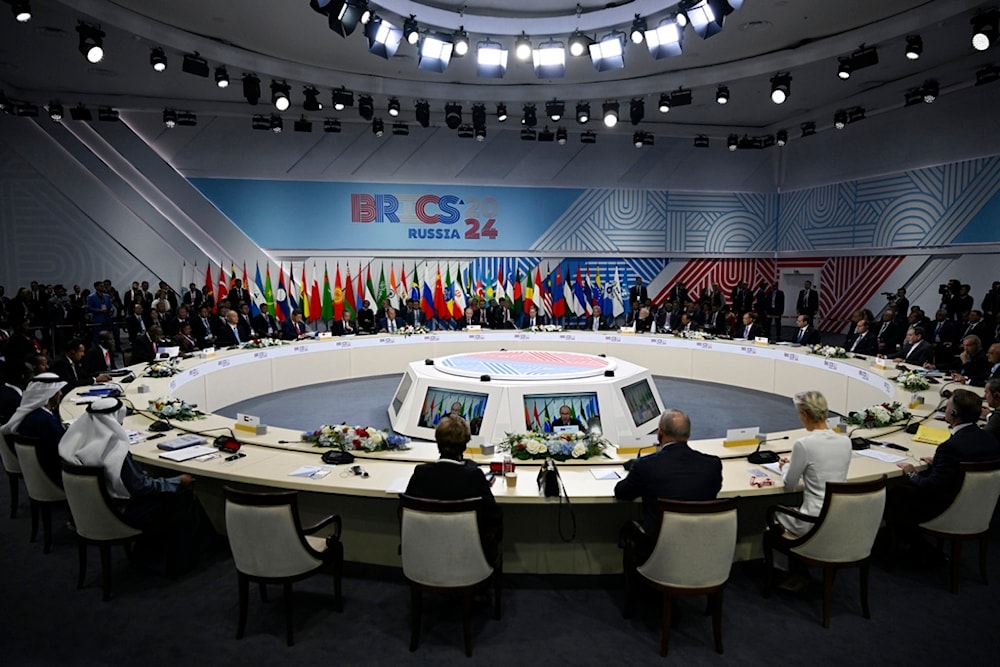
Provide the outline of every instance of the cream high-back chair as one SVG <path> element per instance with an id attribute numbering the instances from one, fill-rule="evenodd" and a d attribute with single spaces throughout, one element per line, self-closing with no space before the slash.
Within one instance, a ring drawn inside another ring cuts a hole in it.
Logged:
<path id="1" fill-rule="evenodd" d="M 23 436 L 14 436 L 16 454 L 24 479 L 30 502 L 31 514 L 31 534 L 30 539 L 33 543 L 37 538 L 39 515 L 41 516 L 43 528 L 43 552 L 47 554 L 51 551 L 52 523 L 51 518 L 51 510 L 54 505 L 66 505 L 66 496 L 63 490 L 49 478 L 42 468 L 38 460 L 34 440 Z"/>

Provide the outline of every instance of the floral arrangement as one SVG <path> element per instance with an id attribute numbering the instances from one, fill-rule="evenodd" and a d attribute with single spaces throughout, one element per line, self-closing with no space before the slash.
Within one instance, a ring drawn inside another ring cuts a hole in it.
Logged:
<path id="1" fill-rule="evenodd" d="M 847 358 L 847 351 L 842 347 L 818 344 L 810 347 L 809 349 L 811 353 L 830 358 Z"/>
<path id="2" fill-rule="evenodd" d="M 196 405 L 189 404 L 177 398 L 161 398 L 149 401 L 149 412 L 157 417 L 179 421 L 189 421 L 205 417 L 204 413 L 196 409 Z"/>
<path id="3" fill-rule="evenodd" d="M 371 452 L 408 450 L 409 437 L 389 432 L 372 427 L 352 426 L 343 423 L 338 425 L 324 425 L 313 431 L 308 431 L 302 434 L 302 440 L 313 443 L 318 447 Z"/>
<path id="4" fill-rule="evenodd" d="M 714 339 L 714 336 L 703 331 L 693 331 L 682 331 L 674 332 L 676 336 L 687 339 L 696 340 L 709 340 Z"/>
<path id="5" fill-rule="evenodd" d="M 930 385 L 930 381 L 925 374 L 912 371 L 907 371 L 896 377 L 895 381 L 908 391 L 914 392 L 921 391 L 928 389 Z"/>
<path id="6" fill-rule="evenodd" d="M 241 344 L 240 349 L 260 349 L 280 346 L 288 344 L 287 342 L 282 340 L 269 338 L 256 338 Z"/>
<path id="7" fill-rule="evenodd" d="M 507 433 L 505 439 L 498 444 L 498 449 L 502 452 L 510 452 L 512 458 L 523 460 L 552 458 L 559 461 L 571 459 L 585 459 L 601 454 L 608 445 L 608 441 L 601 436 L 582 432 L 566 434 L 541 433 L 531 431 L 519 433 Z"/>
<path id="8" fill-rule="evenodd" d="M 431 333 L 430 329 L 422 325 L 414 326 L 410 325 L 396 331 L 396 335 L 400 335 L 407 336 L 428 334 Z"/>
<path id="9" fill-rule="evenodd" d="M 167 363 L 152 363 L 147 366 L 144 374 L 149 377 L 154 378 L 163 378 L 170 377 L 179 373 L 179 369 L 174 365 Z"/>
<path id="10" fill-rule="evenodd" d="M 911 418 L 912 414 L 908 411 L 903 409 L 899 402 L 893 402 L 874 405 L 857 412 L 850 412 L 845 420 L 846 424 L 860 426 L 866 428 L 876 428 L 888 426 Z"/>
<path id="11" fill-rule="evenodd" d="M 558 332 L 563 331 L 563 327 L 559 325 L 548 324 L 546 325 L 538 325 L 533 327 L 529 327 L 527 330 L 531 332 Z"/>

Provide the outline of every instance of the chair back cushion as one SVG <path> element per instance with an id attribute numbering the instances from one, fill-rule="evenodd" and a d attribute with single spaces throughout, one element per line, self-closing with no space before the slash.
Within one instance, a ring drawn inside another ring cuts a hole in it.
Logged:
<path id="1" fill-rule="evenodd" d="M 419 584 L 437 587 L 461 587 L 474 585 L 488 578 L 494 570 L 486 560 L 481 544 L 476 510 L 451 511 L 416 509 L 403 505 L 401 537 L 403 573 L 406 578 Z"/>
<path id="2" fill-rule="evenodd" d="M 944 533 L 963 535 L 976 535 L 988 530 L 1000 493 L 1000 460 L 978 464 L 963 464 L 964 476 L 962 485 L 954 501 L 941 515 L 919 525 L 925 528 Z"/>
<path id="3" fill-rule="evenodd" d="M 77 534 L 86 539 L 97 541 L 124 539 L 140 535 L 142 531 L 127 524 L 110 508 L 108 495 L 104 485 L 104 468 L 79 466 L 64 463 L 62 475 L 64 489 L 70 508 Z"/>
<path id="4" fill-rule="evenodd" d="M 827 483 L 826 497 L 818 522 L 812 531 L 803 536 L 799 544 L 791 548 L 793 552 L 812 559 L 828 562 L 847 563 L 863 560 L 869 556 L 882 519 L 885 503 L 884 477 L 879 487 L 858 493 L 853 490 L 873 483 Z"/>
<path id="5" fill-rule="evenodd" d="M 658 584 L 679 588 L 704 588 L 722 585 L 729 577 L 734 556 L 737 534 L 737 512 L 734 501 L 685 502 L 677 501 L 666 502 L 661 500 L 662 515 L 660 532 L 652 554 L 637 570 L 644 577 Z M 691 511 L 686 506 L 696 506 L 697 511 Z"/>
<path id="6" fill-rule="evenodd" d="M 257 494 L 264 498 L 284 496 L 284 502 L 264 504 L 246 504 L 236 501 L 227 490 L 226 509 L 226 528 L 231 549 L 237 570 L 250 576 L 275 578 L 292 577 L 309 572 L 321 566 L 324 562 L 308 549 L 301 535 L 294 504 L 295 492 L 278 494 Z"/>
<path id="7" fill-rule="evenodd" d="M 29 497 L 37 502 L 56 502 L 65 500 L 66 496 L 63 490 L 58 487 L 48 476 L 40 466 L 34 446 L 15 441 L 15 449 L 22 472 Z"/>
<path id="8" fill-rule="evenodd" d="M 0 460 L 2 460 L 2 464 L 5 471 L 11 474 L 22 474 L 21 468 L 13 449 L 13 442 L 6 439 L 2 432 L 0 432 Z"/>

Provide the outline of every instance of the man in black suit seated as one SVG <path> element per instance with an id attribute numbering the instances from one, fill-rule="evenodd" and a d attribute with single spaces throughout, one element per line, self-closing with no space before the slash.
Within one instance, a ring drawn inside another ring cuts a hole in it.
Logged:
<path id="1" fill-rule="evenodd" d="M 714 500 L 722 487 L 722 463 L 718 457 L 701 453 L 688 446 L 691 426 L 689 417 L 680 410 L 668 409 L 661 415 L 657 433 L 657 452 L 632 461 L 627 477 L 615 485 L 614 494 L 617 499 L 630 501 L 642 497 L 642 520 L 640 525 L 631 520 L 623 528 L 622 539 L 634 542 L 636 561 L 632 566 L 638 565 L 648 557 L 656 541 L 660 527 L 659 498 L 689 501 Z"/>
<path id="2" fill-rule="evenodd" d="M 158 343 L 163 337 L 163 330 L 158 326 L 154 325 L 138 336 L 131 349 L 130 364 L 151 363 L 157 358 Z"/>
<path id="3" fill-rule="evenodd" d="M 738 331 L 740 337 L 752 341 L 764 335 L 763 329 L 756 322 L 756 315 L 752 312 L 744 312 L 742 319 L 742 326 Z"/>
<path id="4" fill-rule="evenodd" d="M 906 342 L 899 354 L 893 361 L 897 363 L 905 363 L 920 366 L 933 362 L 934 352 L 933 345 L 923 339 L 924 333 L 922 327 L 910 327 L 907 331 L 906 338 Z"/>
<path id="5" fill-rule="evenodd" d="M 296 309 L 292 311 L 291 317 L 282 323 L 283 339 L 288 340 L 300 340 L 309 336 L 306 327 L 303 314 L 301 310 Z"/>
<path id="6" fill-rule="evenodd" d="M 125 321 L 129 342 L 133 343 L 140 334 L 144 333 L 150 325 L 149 317 L 144 313 L 144 308 L 141 302 L 136 302 L 132 307 L 132 311 Z"/>
<path id="7" fill-rule="evenodd" d="M 947 363 L 953 355 L 958 341 L 958 331 L 957 324 L 948 317 L 948 313 L 943 307 L 935 312 L 935 319 L 929 330 L 928 340 L 935 346 L 935 362 L 942 365 Z"/>
<path id="8" fill-rule="evenodd" d="M 351 318 L 351 311 L 345 309 L 341 319 L 335 320 L 332 324 L 331 333 L 336 336 L 353 335 L 357 333 L 357 327 Z"/>
<path id="9" fill-rule="evenodd" d="M 900 325 L 896 319 L 894 309 L 887 308 L 883 311 L 881 320 L 878 324 L 877 338 L 878 342 L 878 353 L 890 358 L 896 354 L 904 337 L 902 332 L 900 332 Z"/>
<path id="10" fill-rule="evenodd" d="M 985 386 L 985 393 L 984 397 L 987 405 L 983 409 L 983 418 L 986 419 L 986 424 L 982 427 L 984 431 L 991 434 L 1000 441 L 1000 377 L 988 379 Z"/>
<path id="11" fill-rule="evenodd" d="M 679 332 L 687 332 L 700 331 L 702 327 L 700 327 L 694 319 L 692 314 L 686 312 L 681 315 L 680 325 L 676 331 Z"/>
<path id="12" fill-rule="evenodd" d="M 385 317 L 379 320 L 378 325 L 378 332 L 395 333 L 403 329 L 406 325 L 404 319 L 398 316 L 395 309 L 390 306 L 385 310 Z"/>
<path id="13" fill-rule="evenodd" d="M 952 380 L 964 384 L 969 384 L 973 386 L 983 386 L 989 373 L 989 363 L 986 356 L 983 352 L 981 340 L 976 335 L 970 335 L 962 338 L 962 352 L 957 356 L 958 367 L 952 375 Z"/>
<path id="14" fill-rule="evenodd" d="M 952 429 L 951 437 L 936 448 L 933 458 L 927 457 L 921 459 L 929 467 L 920 473 L 911 463 L 897 463 L 909 480 L 889 490 L 884 518 L 898 537 L 912 545 L 914 555 L 933 554 L 930 547 L 921 537 L 917 529 L 918 524 L 937 516 L 951 504 L 961 487 L 963 474 L 959 466 L 961 462 L 987 461 L 1000 458 L 1000 440 L 983 431 L 976 423 L 981 415 L 981 398 L 973 392 L 963 389 L 956 389 L 948 400 L 945 409 L 945 420 Z"/>
<path id="15" fill-rule="evenodd" d="M 645 333 L 650 332 L 655 322 L 655 319 L 649 307 L 643 304 L 639 309 L 634 320 L 635 333 Z"/>
<path id="16" fill-rule="evenodd" d="M 426 315 L 421 309 L 417 300 L 413 299 L 409 299 L 407 303 L 407 307 L 404 313 L 404 318 L 407 325 L 416 327 L 421 326 L 427 327 L 428 324 Z"/>
<path id="17" fill-rule="evenodd" d="M 1000 342 L 996 342 L 989 347 L 986 354 L 987 360 L 987 381 L 994 379 L 1000 379 Z"/>
<path id="18" fill-rule="evenodd" d="M 604 317 L 600 305 L 595 305 L 591 316 L 586 319 L 583 329 L 589 331 L 599 331 L 608 330 L 611 328 L 608 322 Z"/>
<path id="19" fill-rule="evenodd" d="M 515 325 L 512 312 L 505 297 L 501 297 L 495 308 L 491 309 L 490 314 L 490 327 L 494 329 L 514 329 Z"/>
<path id="20" fill-rule="evenodd" d="M 85 372 L 91 375 L 99 375 L 115 369 L 115 362 L 113 357 L 115 346 L 113 335 L 107 331 L 101 331 L 98 335 L 96 345 L 85 353 L 82 364 Z"/>
<path id="21" fill-rule="evenodd" d="M 542 326 L 547 324 L 547 318 L 543 315 L 539 314 L 536 306 L 532 305 L 526 313 L 522 313 L 519 319 L 518 326 L 519 329 L 529 329 L 533 327 Z"/>
<path id="22" fill-rule="evenodd" d="M 62 354 L 52 362 L 51 370 L 66 384 L 68 391 L 78 387 L 90 385 L 96 382 L 105 382 L 111 379 L 110 375 L 102 374 L 95 376 L 87 373 L 83 368 L 81 362 L 86 351 L 83 342 L 75 337 L 66 343 Z"/>
<path id="23" fill-rule="evenodd" d="M 562 405 L 559 409 L 558 417 L 552 422 L 550 431 L 554 432 L 557 427 L 575 426 L 578 431 L 584 432 L 588 429 L 580 419 L 573 417 L 571 408 L 567 405 Z"/>
<path id="24" fill-rule="evenodd" d="M 198 316 L 192 319 L 192 333 L 197 342 L 198 347 L 202 349 L 212 347 L 215 343 L 215 337 L 212 325 L 212 321 L 209 307 L 204 305 L 199 309 Z"/>
<path id="25" fill-rule="evenodd" d="M 465 308 L 463 315 L 454 321 L 454 328 L 457 330 L 462 330 L 467 328 L 473 323 L 474 317 L 474 308 L 470 305 Z"/>
<path id="26" fill-rule="evenodd" d="M 798 315 L 796 319 L 796 330 L 793 335 L 793 342 L 806 346 L 816 345 L 821 343 L 821 338 L 820 333 L 812 324 L 811 317 L 804 315 Z"/>
<path id="27" fill-rule="evenodd" d="M 229 347 L 248 342 L 252 339 L 252 333 L 249 328 L 241 321 L 237 312 L 233 310 L 229 310 L 226 316 L 226 321 L 225 325 L 218 327 L 216 332 L 215 343 L 221 347 Z"/>
<path id="28" fill-rule="evenodd" d="M 850 353 L 873 356 L 878 353 L 878 347 L 876 337 L 869 330 L 868 320 L 862 319 L 855 324 L 855 333 L 847 348 Z M 932 346 L 930 351 L 934 352 Z"/>
<path id="29" fill-rule="evenodd" d="M 265 308 L 251 320 L 252 329 L 255 335 L 261 338 L 280 338 L 282 334 L 281 326 L 276 317 Z"/>
<path id="30" fill-rule="evenodd" d="M 502 513 L 491 491 L 490 486 L 483 473 L 474 462 L 462 457 L 471 436 L 469 424 L 461 417 L 448 414 L 440 419 L 434 431 L 440 457 L 437 462 L 420 464 L 415 468 L 405 491 L 406 495 L 422 498 L 440 500 L 460 500 L 470 498 L 483 498 L 479 519 L 482 545 L 488 561 L 492 562 L 498 553 L 501 542 L 503 528 Z"/>
<path id="31" fill-rule="evenodd" d="M 370 301 L 364 299 L 363 306 L 357 313 L 357 325 L 360 330 L 367 333 L 371 333 L 375 331 L 375 325 L 376 323 L 374 313 L 370 307 Z"/>

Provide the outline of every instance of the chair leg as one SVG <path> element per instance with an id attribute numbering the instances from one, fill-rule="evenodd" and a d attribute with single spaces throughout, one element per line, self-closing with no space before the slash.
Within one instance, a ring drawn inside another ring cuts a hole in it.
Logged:
<path id="1" fill-rule="evenodd" d="M 10 518 L 12 519 L 16 518 L 19 500 L 19 495 L 18 476 L 8 472 L 8 478 L 10 493 L 11 508 L 10 513 Z"/>
<path id="2" fill-rule="evenodd" d="M 40 508 L 41 512 L 43 532 L 43 553 L 47 554 L 51 552 L 52 546 L 52 517 L 51 506 L 48 504 L 42 504 Z"/>
<path id="3" fill-rule="evenodd" d="M 503 564 L 502 555 L 498 558 L 494 573 L 495 582 L 495 616 L 496 620 L 501 620 L 502 616 L 502 605 L 501 601 L 502 591 L 502 566 Z"/>
<path id="4" fill-rule="evenodd" d="M 767 542 L 767 538 L 765 534 L 763 550 L 765 562 L 765 587 L 763 593 L 763 598 L 769 598 L 772 592 L 774 575 L 773 570 L 774 563 L 773 560 L 773 550 Z"/>
<path id="5" fill-rule="evenodd" d="M 832 590 L 836 572 L 835 568 L 826 566 L 824 569 L 824 583 L 823 606 L 823 628 L 829 628 L 830 622 L 830 616 L 832 597 Z"/>
<path id="6" fill-rule="evenodd" d="M 111 566 L 111 548 L 109 544 L 104 543 L 99 545 L 102 574 L 102 581 L 103 601 L 108 601 L 111 597 L 112 571 Z"/>
<path id="7" fill-rule="evenodd" d="M 662 605 L 663 609 L 662 614 L 663 619 L 662 623 L 661 646 L 661 656 L 666 657 L 668 654 L 670 634 L 671 617 L 672 599 L 669 593 L 663 591 L 662 598 Z"/>
<path id="8" fill-rule="evenodd" d="M 247 620 L 249 588 L 249 578 L 241 572 L 237 572 L 238 580 L 238 595 L 239 599 L 238 608 L 238 623 L 236 635 L 236 639 L 241 639 L 244 634 Z"/>
<path id="9" fill-rule="evenodd" d="M 411 630 L 410 651 L 414 652 L 417 648 L 419 641 L 422 610 L 422 597 L 420 589 L 414 584 L 411 584 Z"/>
<path id="10" fill-rule="evenodd" d="M 466 657 L 472 657 L 472 604 L 473 590 L 471 587 L 464 590 L 462 596 L 463 633 Z"/>
<path id="11" fill-rule="evenodd" d="M 962 541 L 959 537 L 952 538 L 951 561 L 951 591 L 954 595 L 958 593 L 958 589 L 961 561 Z"/>
<path id="12" fill-rule="evenodd" d="M 721 589 L 710 596 L 712 609 L 713 625 L 713 635 L 715 643 L 716 653 L 723 654 L 722 627 L 722 606 L 724 589 Z"/>
<path id="13" fill-rule="evenodd" d="M 291 582 L 285 582 L 283 587 L 285 616 L 286 620 L 286 630 L 287 646 L 294 646 L 294 639 L 293 635 L 294 629 L 292 586 Z"/>
<path id="14" fill-rule="evenodd" d="M 981 579 L 983 584 L 988 585 L 987 566 L 987 552 L 988 542 L 986 534 L 980 537 L 979 552 L 979 562 Z"/>
<path id="15" fill-rule="evenodd" d="M 29 499 L 29 503 L 31 518 L 31 525 L 30 542 L 35 542 L 37 539 L 39 520 L 39 507 L 37 502 Z"/>
<path id="16" fill-rule="evenodd" d="M 334 573 L 335 610 L 339 613 L 343 611 L 342 586 L 342 575 L 344 558 L 343 555 L 343 545 L 338 542 L 336 546 L 337 552 L 333 563 Z"/>
<path id="17" fill-rule="evenodd" d="M 868 599 L 869 585 L 869 562 L 866 561 L 860 565 L 860 583 L 861 605 L 863 616 L 866 620 L 871 618 Z"/>
<path id="18" fill-rule="evenodd" d="M 79 565 L 78 572 L 78 577 L 77 590 L 82 589 L 84 586 L 87 563 L 87 546 L 83 539 L 78 537 L 78 561 Z"/>

